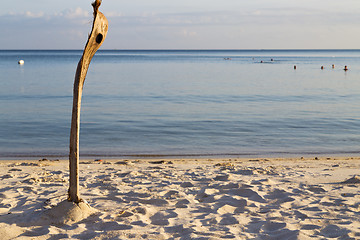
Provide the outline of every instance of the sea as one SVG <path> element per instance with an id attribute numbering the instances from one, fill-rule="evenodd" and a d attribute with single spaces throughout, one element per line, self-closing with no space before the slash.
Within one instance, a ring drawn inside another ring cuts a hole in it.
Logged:
<path id="1" fill-rule="evenodd" d="M 104 158 L 173 157 L 177 158 L 220 157 L 263 157 L 360 155 L 360 50 L 99 50 L 91 62 L 84 86 L 81 111 L 80 158 Z M 27 158 L 68 158 L 74 78 L 77 64 L 82 55 L 82 50 L 0 50 L 0 159 Z M 19 65 L 18 60 L 24 60 L 24 65 Z"/>

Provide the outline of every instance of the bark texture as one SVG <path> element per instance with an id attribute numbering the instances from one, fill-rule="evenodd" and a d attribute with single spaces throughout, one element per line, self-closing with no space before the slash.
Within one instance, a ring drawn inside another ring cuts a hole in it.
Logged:
<path id="1" fill-rule="evenodd" d="M 71 124 L 70 139 L 69 167 L 70 169 L 70 186 L 68 192 L 68 200 L 74 202 L 79 203 L 81 200 L 79 193 L 79 145 L 80 123 L 80 115 L 82 91 L 83 89 L 85 79 L 91 60 L 104 41 L 108 30 L 108 22 L 105 16 L 98 10 L 101 3 L 101 0 L 96 0 L 92 5 L 94 9 L 94 18 L 91 33 L 88 38 L 88 40 L 84 49 L 82 57 L 79 62 L 77 68 L 74 82 L 73 99 L 73 104 Z"/>

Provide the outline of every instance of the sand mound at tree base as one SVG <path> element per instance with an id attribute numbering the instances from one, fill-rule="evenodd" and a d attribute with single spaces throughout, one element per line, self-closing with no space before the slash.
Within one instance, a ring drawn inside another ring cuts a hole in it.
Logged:
<path id="1" fill-rule="evenodd" d="M 78 222 L 87 218 L 91 215 L 97 212 L 97 210 L 91 207 L 89 204 L 84 201 L 82 201 L 79 203 L 70 202 L 66 200 L 66 201 L 61 202 L 56 206 L 46 211 L 42 217 L 42 220 L 51 222 L 53 224 L 57 224 L 64 225 L 62 224 L 70 225 L 70 224 Z"/>

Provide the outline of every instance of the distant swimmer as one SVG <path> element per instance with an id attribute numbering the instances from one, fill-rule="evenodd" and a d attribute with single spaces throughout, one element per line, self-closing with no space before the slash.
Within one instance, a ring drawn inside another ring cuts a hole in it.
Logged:
<path id="1" fill-rule="evenodd" d="M 335 67 L 335 65 L 333 63 L 332 66 L 333 70 Z"/>
<path id="2" fill-rule="evenodd" d="M 295 66 L 294 64 L 294 70 L 298 69 L 297 68 L 296 64 Z"/>
<path id="3" fill-rule="evenodd" d="M 344 71 L 348 71 L 348 68 L 345 64 Z"/>
<path id="4" fill-rule="evenodd" d="M 321 70 L 325 69 L 324 68 L 324 66 L 321 66 Z"/>

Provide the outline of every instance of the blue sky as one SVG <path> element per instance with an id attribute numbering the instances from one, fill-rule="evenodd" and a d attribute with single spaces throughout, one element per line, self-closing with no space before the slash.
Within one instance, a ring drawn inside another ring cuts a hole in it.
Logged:
<path id="1" fill-rule="evenodd" d="M 339 49 L 360 48 L 360 0 L 304 0 L 300 1 L 286 0 L 148 0 L 103 0 L 100 10 L 106 15 L 109 21 L 109 32 L 107 38 L 102 47 L 104 49 L 289 49 L 320 48 Z M 1 49 L 82 49 L 86 41 L 91 28 L 92 16 L 91 1 L 83 0 L 65 0 L 59 1 L 37 0 L 11 0 L 2 3 L 0 11 Z"/>

